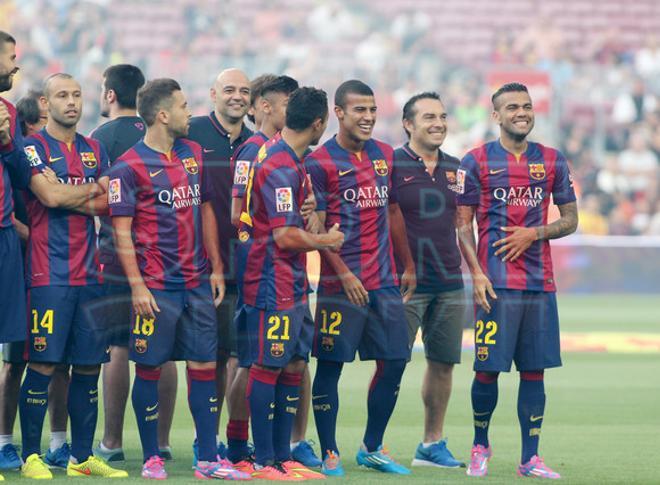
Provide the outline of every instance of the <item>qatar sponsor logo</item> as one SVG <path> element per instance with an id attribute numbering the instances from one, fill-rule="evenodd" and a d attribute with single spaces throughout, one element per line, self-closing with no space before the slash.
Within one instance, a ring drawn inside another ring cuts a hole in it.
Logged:
<path id="1" fill-rule="evenodd" d="M 96 178 L 92 176 L 87 177 L 67 176 L 66 178 L 62 177 L 58 177 L 59 182 L 63 184 L 72 185 L 81 185 L 95 182 Z"/>
<path id="2" fill-rule="evenodd" d="M 509 206 L 522 207 L 537 207 L 543 202 L 544 196 L 543 187 L 518 186 L 505 188 L 503 187 L 495 188 L 492 193 L 493 197 L 498 200 L 503 202 Z"/>
<path id="3" fill-rule="evenodd" d="M 191 186 L 188 185 L 176 187 L 172 189 L 164 189 L 158 192 L 157 196 L 160 203 L 170 206 L 174 209 L 178 209 L 201 205 L 201 197 L 199 184 L 195 184 Z"/>
<path id="4" fill-rule="evenodd" d="M 389 190 L 388 186 L 368 186 L 366 187 L 350 188 L 345 190 L 343 193 L 344 200 L 353 204 L 358 209 L 383 207 L 387 205 L 388 201 L 388 194 Z"/>

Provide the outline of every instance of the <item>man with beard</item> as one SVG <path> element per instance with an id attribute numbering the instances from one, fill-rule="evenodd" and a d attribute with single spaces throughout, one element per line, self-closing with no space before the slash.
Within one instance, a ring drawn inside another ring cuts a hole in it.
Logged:
<path id="1" fill-rule="evenodd" d="M 67 401 L 71 427 L 71 453 L 67 468 L 67 476 L 126 477 L 126 472 L 109 467 L 104 461 L 92 455 L 92 445 L 98 413 L 98 380 L 101 364 L 107 360 L 107 344 L 103 332 L 95 323 L 94 309 L 102 293 L 94 217 L 107 212 L 107 200 L 101 183 L 108 165 L 107 155 L 99 143 L 75 132 L 82 113 L 82 96 L 80 84 L 68 74 L 59 73 L 50 76 L 45 80 L 43 89 L 49 117 L 46 127 L 25 142 L 24 150 L 33 169 L 27 205 L 30 230 L 27 248 L 27 280 L 29 308 L 31 313 L 28 341 L 28 369 L 19 395 L 19 405 L 23 447 L 22 475 L 31 478 L 51 478 L 52 474 L 40 457 L 41 431 L 48 401 L 48 386 L 56 364 L 67 363 L 73 366 Z M 48 180 L 52 175 L 43 170 L 47 163 L 60 183 L 52 184 Z"/>
<path id="2" fill-rule="evenodd" d="M 521 461 L 517 471 L 519 476 L 559 479 L 560 475 L 548 467 L 537 454 L 545 406 L 544 369 L 561 366 L 558 314 L 549 240 L 567 236 L 576 230 L 578 222 L 576 199 L 567 159 L 557 150 L 526 140 L 534 125 L 534 110 L 526 85 L 511 83 L 500 87 L 492 96 L 493 109 L 492 118 L 500 127 L 500 139 L 473 149 L 464 157 L 457 173 L 458 196 L 457 221 L 461 250 L 472 275 L 474 300 L 476 305 L 474 379 L 471 392 L 474 421 L 474 439 L 467 475 L 484 477 L 492 451 L 488 437 L 488 430 L 498 397 L 498 377 L 500 372 L 509 372 L 513 360 L 520 375 L 518 412 L 522 441 Z M 546 223 L 551 196 L 560 213 L 560 219 L 550 224 Z M 473 220 L 477 216 L 478 247 L 474 239 Z"/>

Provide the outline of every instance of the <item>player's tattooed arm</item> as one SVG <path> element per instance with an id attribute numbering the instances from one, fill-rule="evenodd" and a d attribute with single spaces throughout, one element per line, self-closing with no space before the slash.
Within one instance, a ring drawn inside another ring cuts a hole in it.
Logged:
<path id="1" fill-rule="evenodd" d="M 397 257 L 404 264 L 404 271 L 401 278 L 401 283 L 400 287 L 404 303 L 409 301 L 413 294 L 416 288 L 416 275 L 415 266 L 409 246 L 404 218 L 398 203 L 390 203 L 388 209 L 388 213 L 390 221 L 390 232 L 393 245 L 393 249 Z"/>
<path id="2" fill-rule="evenodd" d="M 215 306 L 219 306 L 223 299 L 225 294 L 224 268 L 220 254 L 219 245 L 219 238 L 216 217 L 211 202 L 206 201 L 202 204 L 201 209 L 204 247 L 211 265 L 212 273 L 211 271 L 210 280 Z"/>
<path id="3" fill-rule="evenodd" d="M 456 224 L 460 250 L 467 264 L 472 276 L 473 284 L 473 297 L 475 302 L 483 308 L 486 312 L 490 312 L 491 307 L 487 297 L 498 299 L 490 281 L 483 271 L 479 263 L 477 255 L 477 249 L 473 223 L 474 217 L 476 210 L 476 206 L 466 206 L 458 205 L 456 215 Z"/>
<path id="4" fill-rule="evenodd" d="M 571 202 L 566 204 L 558 205 L 560 217 L 557 221 L 547 225 L 535 227 L 538 239 L 555 239 L 564 237 L 571 234 L 576 231 L 578 224 L 578 217 L 577 202 Z"/>

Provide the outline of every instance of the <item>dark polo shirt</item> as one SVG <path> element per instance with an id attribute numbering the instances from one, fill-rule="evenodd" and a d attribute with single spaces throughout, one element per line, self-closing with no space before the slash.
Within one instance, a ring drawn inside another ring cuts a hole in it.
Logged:
<path id="1" fill-rule="evenodd" d="M 234 261 L 233 255 L 237 242 L 237 230 L 231 223 L 231 194 L 233 179 L 233 173 L 231 169 L 231 160 L 235 153 L 236 149 L 240 146 L 252 135 L 252 131 L 244 125 L 239 136 L 232 142 L 229 134 L 221 125 L 213 111 L 207 116 L 192 117 L 188 137 L 202 146 L 204 167 L 211 179 L 215 195 L 212 202 L 218 226 L 221 256 L 225 272 L 225 280 L 228 291 L 235 292 L 236 288 Z"/>
<path id="2" fill-rule="evenodd" d="M 395 150 L 394 157 L 393 184 L 405 222 L 409 244 L 416 267 L 417 275 L 417 292 L 430 293 L 455 290 L 463 287 L 460 252 L 457 243 L 455 228 L 456 196 L 456 172 L 460 163 L 458 159 L 439 150 L 439 161 L 433 174 L 428 173 L 422 159 L 407 144 Z M 398 271 L 402 272 L 402 265 L 397 261 Z"/>

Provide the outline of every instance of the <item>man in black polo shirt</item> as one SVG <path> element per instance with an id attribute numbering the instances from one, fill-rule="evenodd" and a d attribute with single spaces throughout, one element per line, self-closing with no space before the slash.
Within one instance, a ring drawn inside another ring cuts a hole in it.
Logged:
<path id="1" fill-rule="evenodd" d="M 99 237 L 100 258 L 103 268 L 105 297 L 102 311 L 104 319 L 110 333 L 109 337 L 111 361 L 103 365 L 104 434 L 98 446 L 94 448 L 94 454 L 110 462 L 123 461 L 123 428 L 125 411 L 130 385 L 130 377 L 128 359 L 128 346 L 131 315 L 131 292 L 114 247 L 112 225 L 109 217 L 105 216 L 101 218 Z M 120 156 L 134 146 L 145 135 L 145 124 L 136 111 L 137 90 L 145 83 L 144 75 L 138 67 L 127 64 L 109 66 L 104 72 L 100 102 L 101 115 L 110 120 L 95 129 L 90 136 L 102 143 L 106 150 L 111 164 Z M 164 458 L 171 458 L 171 449 L 169 445 L 169 434 L 173 417 L 177 386 L 177 375 L 175 362 L 168 362 L 163 368 L 159 383 L 160 415 L 158 432 L 159 446 Z"/>
<path id="2" fill-rule="evenodd" d="M 462 467 L 466 466 L 453 457 L 443 436 L 443 424 L 451 391 L 453 366 L 460 362 L 462 331 L 465 309 L 460 253 L 456 242 L 455 221 L 455 206 L 456 174 L 460 161 L 440 150 L 447 131 L 447 114 L 438 94 L 426 92 L 412 97 L 405 105 L 403 111 L 403 126 L 410 141 L 395 151 L 393 184 L 398 194 L 399 204 L 405 220 L 409 244 L 415 262 L 417 275 L 417 290 L 405 307 L 409 326 L 409 341 L 412 348 L 418 330 L 421 325 L 427 365 L 422 388 L 422 395 L 425 407 L 424 440 L 418 445 L 412 466 Z"/>
<path id="3" fill-rule="evenodd" d="M 218 337 L 217 372 L 216 376 L 218 403 L 218 417 L 221 411 L 227 382 L 232 382 L 237 366 L 236 334 L 232 323 L 238 295 L 236 285 L 233 251 L 237 243 L 237 230 L 231 223 L 231 196 L 233 177 L 231 162 L 237 148 L 243 144 L 253 133 L 242 122 L 250 106 L 250 81 L 242 71 L 233 68 L 224 70 L 218 75 L 210 92 L 214 107 L 209 115 L 193 117 L 190 124 L 188 138 L 200 144 L 203 150 L 204 166 L 212 182 L 215 195 L 212 201 L 218 225 L 221 256 L 225 272 L 226 295 L 221 304 L 217 309 Z M 218 438 L 218 453 L 224 458 L 224 446 Z"/>

